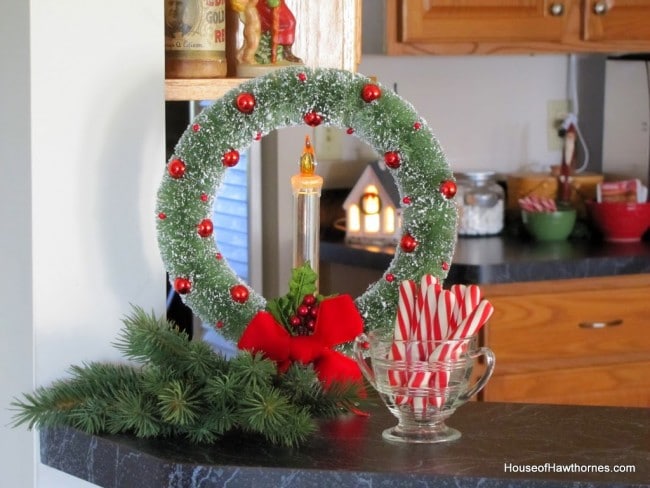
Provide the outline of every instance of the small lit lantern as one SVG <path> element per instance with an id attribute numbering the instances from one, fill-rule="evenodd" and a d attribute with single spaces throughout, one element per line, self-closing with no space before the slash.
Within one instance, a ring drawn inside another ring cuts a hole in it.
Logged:
<path id="1" fill-rule="evenodd" d="M 346 242 L 355 243 L 384 245 L 397 243 L 399 239 L 401 223 L 401 212 L 398 206 L 399 194 L 392 176 L 382 162 L 372 162 L 364 171 L 346 199 L 343 205 L 346 212 Z"/>

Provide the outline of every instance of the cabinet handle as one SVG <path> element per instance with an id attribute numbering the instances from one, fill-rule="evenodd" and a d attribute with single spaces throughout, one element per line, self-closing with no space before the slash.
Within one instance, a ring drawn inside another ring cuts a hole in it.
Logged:
<path id="1" fill-rule="evenodd" d="M 549 10 L 550 14 L 553 16 L 559 16 L 563 15 L 564 11 L 564 5 L 561 3 L 555 2 L 550 5 Z"/>
<path id="2" fill-rule="evenodd" d="M 595 3 L 593 8 L 593 12 L 597 15 L 605 15 L 609 9 L 608 5 L 608 1 L 600 0 Z"/>
<path id="3" fill-rule="evenodd" d="M 620 319 L 615 319 L 609 321 L 601 322 L 597 321 L 593 322 L 582 322 L 578 324 L 580 328 L 597 329 L 622 325 L 624 320 Z"/>

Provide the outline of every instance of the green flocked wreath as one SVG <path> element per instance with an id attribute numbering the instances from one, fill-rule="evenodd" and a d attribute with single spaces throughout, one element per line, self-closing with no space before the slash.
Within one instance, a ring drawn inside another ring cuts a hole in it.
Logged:
<path id="1" fill-rule="evenodd" d="M 457 213 L 453 198 L 456 188 L 451 172 L 430 129 L 406 101 L 363 76 L 336 69 L 285 68 L 239 85 L 198 116 L 182 136 L 167 166 L 159 192 L 156 210 L 160 251 L 175 288 L 204 321 L 221 329 L 225 337 L 250 346 L 228 361 L 203 341 L 192 341 L 173 324 L 137 309 L 124 322 L 125 327 L 116 345 L 133 364 L 93 363 L 72 367 L 70 377 L 14 400 L 14 425 L 49 427 L 72 426 L 89 433 L 130 433 L 140 437 L 183 436 L 194 442 L 213 443 L 231 432 L 258 434 L 271 443 L 292 446 L 304 441 L 316 428 L 315 419 L 357 410 L 361 404 L 360 373 L 353 361 L 331 347 L 351 340 L 364 329 L 391 328 L 396 314 L 399 282 L 429 274 L 445 278 L 455 245 Z M 306 265 L 293 270 L 288 295 L 268 302 L 237 277 L 215 246 L 211 216 L 215 196 L 227 168 L 238 163 L 239 153 L 254 140 L 275 129 L 300 124 L 338 126 L 366 141 L 381 155 L 392 172 L 401 193 L 403 211 L 403 234 L 394 258 L 384 276 L 353 302 L 349 296 L 325 297 L 315 296 L 317 275 Z M 286 355 L 291 340 L 304 344 L 318 340 L 318 360 L 293 357 L 274 358 L 255 345 L 256 330 L 271 331 L 279 341 L 270 347 Z M 318 300 L 318 317 L 315 328 L 308 336 L 291 338 L 282 326 L 287 326 L 286 309 L 294 310 L 300 304 L 313 306 Z"/>
<path id="2" fill-rule="evenodd" d="M 267 300 L 239 279 L 218 250 L 212 233 L 213 225 L 210 219 L 215 195 L 220 186 L 227 168 L 237 164 L 240 152 L 250 146 L 251 142 L 276 129 L 304 124 L 314 127 L 320 125 L 335 126 L 355 135 L 375 149 L 390 169 L 400 192 L 403 234 L 394 258 L 382 279 L 374 283 L 355 301 L 367 330 L 392 328 L 396 313 L 399 282 L 431 273 L 442 281 L 446 277 L 456 241 L 457 208 L 453 199 L 456 187 L 450 168 L 438 143 L 427 124 L 404 99 L 364 76 L 343 70 L 289 67 L 243 83 L 198 115 L 182 136 L 169 163 L 159 190 L 157 213 L 158 240 L 161 254 L 175 289 L 202 320 L 219 328 L 225 337 L 237 341 L 253 316 L 265 307 Z"/>

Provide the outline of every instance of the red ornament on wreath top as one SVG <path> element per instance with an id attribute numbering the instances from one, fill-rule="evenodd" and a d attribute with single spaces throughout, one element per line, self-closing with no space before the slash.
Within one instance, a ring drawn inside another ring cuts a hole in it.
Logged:
<path id="1" fill-rule="evenodd" d="M 308 126 L 315 127 L 321 124 L 323 120 L 323 119 L 322 115 L 317 112 L 313 111 L 310 111 L 305 114 L 303 118 L 304 121 Z"/>
<path id="2" fill-rule="evenodd" d="M 369 103 L 380 98 L 381 96 L 381 91 L 380 87 L 375 84 L 370 83 L 365 85 L 364 84 L 361 94 L 362 99 L 366 102 Z"/>
<path id="3" fill-rule="evenodd" d="M 177 293 L 183 295 L 188 293 L 191 291 L 192 285 L 191 281 L 189 279 L 182 277 L 177 277 L 174 281 L 174 288 Z"/>
<path id="4" fill-rule="evenodd" d="M 256 100 L 253 94 L 248 92 L 244 92 L 237 95 L 235 102 L 237 109 L 241 112 L 245 114 L 249 114 L 253 112 L 256 104 Z"/>

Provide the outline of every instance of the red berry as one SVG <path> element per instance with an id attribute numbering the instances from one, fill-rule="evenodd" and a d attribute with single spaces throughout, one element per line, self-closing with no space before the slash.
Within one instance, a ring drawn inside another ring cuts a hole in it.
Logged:
<path id="1" fill-rule="evenodd" d="M 308 294 L 304 296 L 302 302 L 304 305 L 311 306 L 316 302 L 316 297 L 312 294 Z"/>
<path id="2" fill-rule="evenodd" d="M 171 161 L 168 165 L 168 172 L 171 177 L 175 179 L 178 179 L 183 177 L 185 173 L 186 167 L 185 163 L 180 159 L 178 158 Z"/>
<path id="3" fill-rule="evenodd" d="M 289 319 L 289 324 L 293 327 L 299 327 L 302 323 L 301 319 L 297 316 L 296 315 L 292 315 Z"/>
<path id="4" fill-rule="evenodd" d="M 311 332 L 314 331 L 316 322 L 314 319 L 309 319 L 306 324 L 307 329 Z"/>
<path id="5" fill-rule="evenodd" d="M 303 317 L 307 316 L 309 313 L 309 307 L 308 307 L 305 305 L 301 305 L 297 308 L 296 312 L 298 316 Z"/>
<path id="6" fill-rule="evenodd" d="M 313 319 L 317 318 L 318 314 L 318 306 L 314 306 L 316 307 L 312 307 L 309 312 L 310 317 L 315 318 Z"/>

